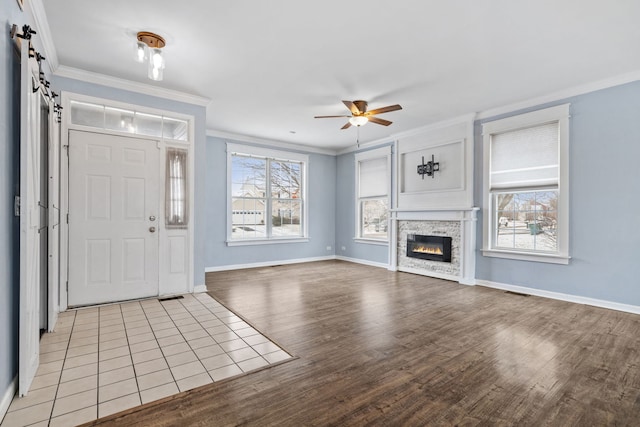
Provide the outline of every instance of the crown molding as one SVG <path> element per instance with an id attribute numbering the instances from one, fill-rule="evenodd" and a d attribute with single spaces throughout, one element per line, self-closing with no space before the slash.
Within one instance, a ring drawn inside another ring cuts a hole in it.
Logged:
<path id="1" fill-rule="evenodd" d="M 48 66 L 51 72 L 54 74 L 59 65 L 56 48 L 54 44 L 45 10 L 41 0 L 30 0 L 27 4 L 27 8 L 30 12 L 33 18 L 34 25 L 39 36 L 38 40 L 42 42 L 43 52 L 46 59 L 45 62 Z"/>
<path id="2" fill-rule="evenodd" d="M 56 76 L 63 77 L 124 90 L 171 100 L 202 106 L 207 106 L 211 99 L 195 95 L 138 82 L 131 81 L 102 74 L 60 65 L 53 74 Z"/>
<path id="3" fill-rule="evenodd" d="M 306 145 L 279 141 L 251 136 L 209 129 L 206 132 L 207 136 L 225 139 L 230 139 L 239 142 L 245 142 L 269 146 L 283 149 L 300 151 L 309 153 L 313 153 L 336 156 L 338 153 L 336 150 L 328 149 Z"/>
<path id="4" fill-rule="evenodd" d="M 539 97 L 503 106 L 482 111 L 477 115 L 476 120 L 481 120 L 541 105 L 548 103 L 566 99 L 576 96 L 629 83 L 640 80 L 640 70 L 636 70 L 631 72 L 601 80 L 569 88 Z"/>

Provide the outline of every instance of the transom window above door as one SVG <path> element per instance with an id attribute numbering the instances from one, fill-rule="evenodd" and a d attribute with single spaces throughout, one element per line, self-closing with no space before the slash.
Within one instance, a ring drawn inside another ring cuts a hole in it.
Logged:
<path id="1" fill-rule="evenodd" d="M 71 108 L 71 124 L 99 129 L 121 132 L 144 136 L 148 136 L 180 141 L 189 141 L 189 126 L 188 121 L 163 115 L 145 113 L 122 108 L 72 100 L 70 104 Z"/>

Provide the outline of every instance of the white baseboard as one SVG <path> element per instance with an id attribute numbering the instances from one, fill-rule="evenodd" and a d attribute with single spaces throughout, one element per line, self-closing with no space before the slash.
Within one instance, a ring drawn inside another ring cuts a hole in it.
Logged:
<path id="1" fill-rule="evenodd" d="M 205 268 L 205 272 L 213 272 L 234 270 L 243 269 L 275 266 L 310 262 L 323 261 L 337 259 L 332 254 L 331 256 L 321 257 L 315 257 L 296 259 L 273 261 L 263 262 L 257 263 L 239 264 L 220 266 L 213 267 L 209 267 Z"/>
<path id="2" fill-rule="evenodd" d="M 204 284 L 200 284 L 202 285 L 196 285 L 194 288 L 193 293 L 204 293 L 208 291 L 206 285 Z"/>
<path id="3" fill-rule="evenodd" d="M 0 401 L 0 423 L 1 423 L 17 391 L 17 377 L 16 375 L 3 395 Z"/>
<path id="4" fill-rule="evenodd" d="M 356 263 L 365 265 L 375 267 L 388 269 L 389 265 L 385 263 L 381 263 L 365 260 L 353 258 L 341 256 L 335 256 L 334 259 L 340 260 L 348 262 Z"/>
<path id="5" fill-rule="evenodd" d="M 636 314 L 640 314 L 640 306 L 626 304 L 597 299 L 549 291 L 526 287 L 495 282 L 483 280 L 476 280 L 477 285 L 483 286 L 496 289 L 505 290 L 542 297 L 569 302 L 593 306 L 625 312 Z"/>

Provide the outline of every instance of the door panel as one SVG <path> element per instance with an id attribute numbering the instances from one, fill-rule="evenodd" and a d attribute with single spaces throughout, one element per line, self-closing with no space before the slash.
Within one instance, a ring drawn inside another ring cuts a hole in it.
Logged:
<path id="1" fill-rule="evenodd" d="M 21 68 L 20 169 L 20 315 L 19 348 L 19 396 L 26 396 L 39 364 L 40 295 L 40 244 L 39 231 L 41 219 L 39 200 L 40 194 L 40 104 L 41 94 L 33 89 L 38 87 L 38 69 L 36 61 L 29 57 L 29 42 L 24 40 L 21 46 Z"/>
<path id="2" fill-rule="evenodd" d="M 49 150 L 48 154 L 49 168 L 48 198 L 49 202 L 48 237 L 49 254 L 48 263 L 48 331 L 52 332 L 57 321 L 59 309 L 59 272 L 60 252 L 59 248 L 60 234 L 60 212 L 59 208 L 60 204 L 59 198 L 60 176 L 60 137 L 58 121 L 54 117 L 50 117 L 49 124 Z M 52 105 L 49 110 L 52 111 Z"/>
<path id="3" fill-rule="evenodd" d="M 157 221 L 159 206 L 159 150 L 155 141 L 78 131 L 69 131 L 69 154 L 70 158 L 69 175 L 69 305 L 74 306 L 117 301 L 158 295 L 158 242 Z"/>

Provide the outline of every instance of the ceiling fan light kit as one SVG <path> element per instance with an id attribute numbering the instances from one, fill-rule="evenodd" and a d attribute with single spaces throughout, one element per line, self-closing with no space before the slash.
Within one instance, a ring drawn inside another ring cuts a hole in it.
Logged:
<path id="1" fill-rule="evenodd" d="M 360 127 L 370 122 L 385 126 L 389 126 L 393 122 L 373 116 L 393 111 L 402 110 L 401 106 L 397 104 L 368 111 L 367 112 L 368 102 L 361 100 L 357 100 L 355 101 L 342 101 L 351 112 L 351 116 L 347 115 L 329 116 L 315 116 L 315 118 L 336 118 L 341 117 L 348 118 L 348 122 L 340 129 L 346 129 L 352 126 Z"/>
<path id="2" fill-rule="evenodd" d="M 368 118 L 365 116 L 354 116 L 350 118 L 349 119 L 349 123 L 354 126 L 361 126 L 367 123 L 368 122 Z"/>

